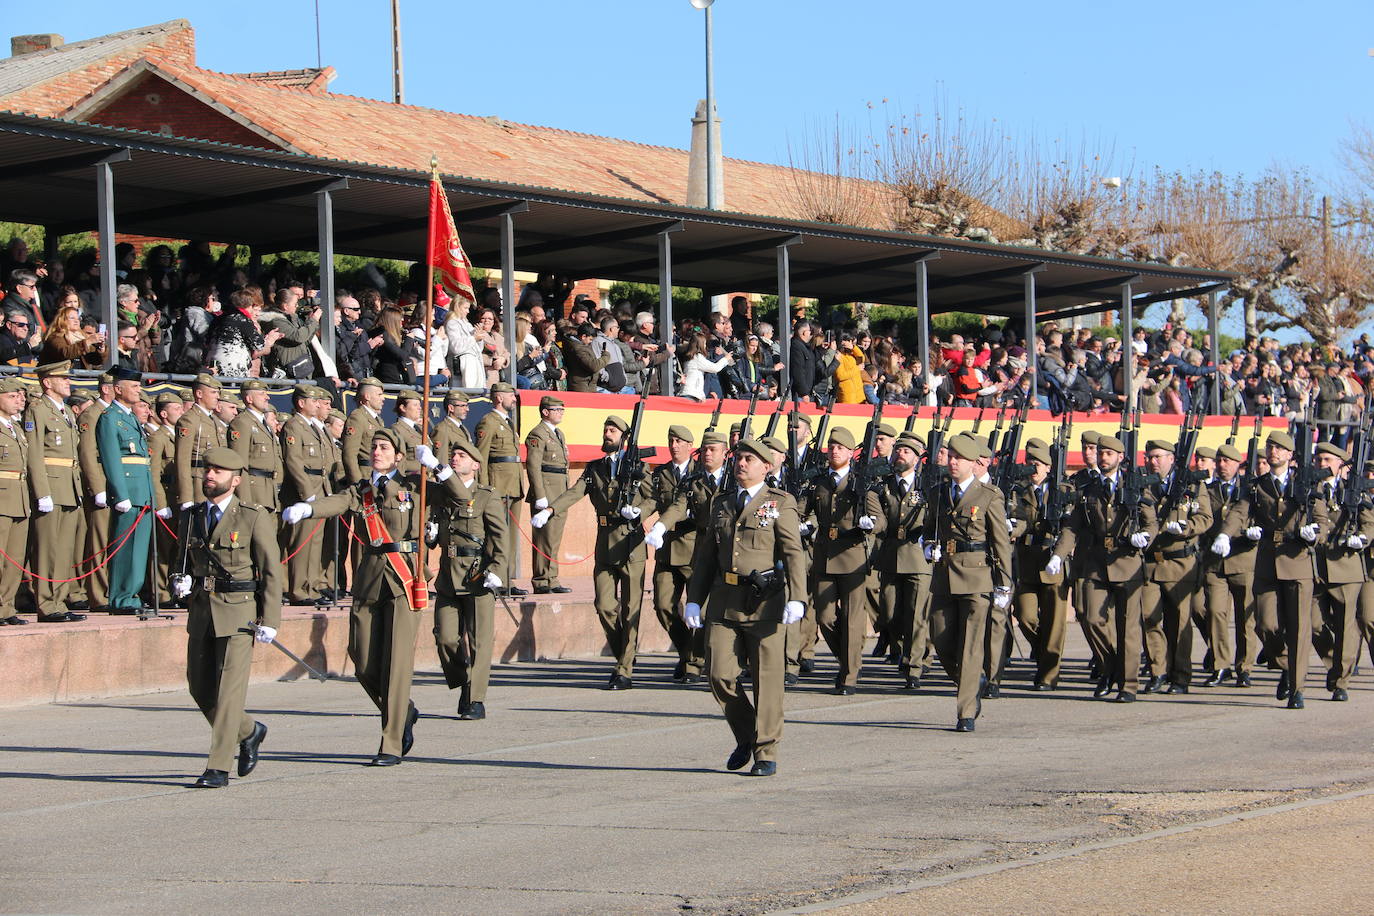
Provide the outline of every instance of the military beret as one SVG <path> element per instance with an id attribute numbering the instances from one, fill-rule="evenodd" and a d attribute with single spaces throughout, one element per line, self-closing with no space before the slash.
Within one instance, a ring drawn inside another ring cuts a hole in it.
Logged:
<path id="1" fill-rule="evenodd" d="M 67 405 L 73 407 L 88 403 L 96 399 L 89 391 L 79 390 L 74 392 L 64 401 Z"/>
<path id="2" fill-rule="evenodd" d="M 12 376 L 0 379 L 0 394 L 4 394 L 25 391 L 22 382 L 19 378 Z"/>
<path id="3" fill-rule="evenodd" d="M 115 382 L 130 381 L 137 381 L 141 383 L 143 374 L 135 370 L 124 367 L 117 367 L 111 372 Z"/>
<path id="4" fill-rule="evenodd" d="M 729 445 L 726 436 L 717 431 L 710 431 L 703 434 L 701 446 L 713 445 Z"/>
<path id="5" fill-rule="evenodd" d="M 1223 458 L 1235 461 L 1242 461 L 1246 458 L 1235 445 L 1227 443 L 1220 446 L 1216 451 L 1216 458 Z"/>
<path id="6" fill-rule="evenodd" d="M 256 391 L 268 391 L 269 389 L 265 383 L 257 379 L 252 379 L 241 384 L 240 389 L 241 392 Z"/>
<path id="7" fill-rule="evenodd" d="M 904 433 L 897 437 L 893 448 L 904 447 L 918 452 L 925 450 L 925 443 L 916 433 Z"/>
<path id="8" fill-rule="evenodd" d="M 311 396 L 314 398 L 323 400 L 332 401 L 333 396 L 329 390 L 319 386 L 311 386 Z"/>
<path id="9" fill-rule="evenodd" d="M 1025 443 L 1025 449 L 1038 448 L 1048 448 L 1049 444 L 1044 440 L 1037 437 L 1033 437 Z"/>
<path id="10" fill-rule="evenodd" d="M 1146 442 L 1145 451 L 1158 450 L 1173 452 L 1174 448 L 1174 444 L 1162 439 L 1151 439 Z"/>
<path id="11" fill-rule="evenodd" d="M 962 434 L 954 436 L 950 441 L 949 450 L 962 459 L 975 460 L 982 454 L 982 449 L 972 436 Z"/>
<path id="12" fill-rule="evenodd" d="M 357 386 L 359 391 L 360 390 L 365 387 L 372 387 L 383 388 L 383 383 L 378 379 L 370 376 L 359 380 Z"/>
<path id="13" fill-rule="evenodd" d="M 1113 450 L 1124 454 L 1126 450 L 1124 443 L 1117 436 L 1100 435 L 1098 445 L 1099 449 Z"/>
<path id="14" fill-rule="evenodd" d="M 1028 447 L 1026 450 L 1026 456 L 1027 460 L 1034 461 L 1047 465 L 1051 464 L 1051 457 L 1048 447 L 1043 446 L 1039 447 Z"/>
<path id="15" fill-rule="evenodd" d="M 193 397 L 192 392 L 188 389 L 181 389 L 178 393 L 184 403 L 193 403 Z"/>
<path id="16" fill-rule="evenodd" d="M 613 426 L 618 429 L 623 433 L 629 431 L 629 424 L 622 418 L 613 414 L 607 416 L 603 424 L 603 428 L 606 426 Z"/>
<path id="17" fill-rule="evenodd" d="M 466 404 L 470 401 L 469 397 L 464 391 L 458 390 L 451 390 L 445 395 L 444 402 L 445 405 L 458 404 Z"/>
<path id="18" fill-rule="evenodd" d="M 1270 432 L 1265 444 L 1292 451 L 1296 448 L 1294 440 L 1287 432 L 1279 431 Z"/>
<path id="19" fill-rule="evenodd" d="M 812 424 L 810 416 L 800 411 L 794 411 L 792 415 L 793 417 L 794 415 L 798 423 L 803 424 L 810 428 Z"/>
<path id="20" fill-rule="evenodd" d="M 162 407 L 171 404 L 181 404 L 182 400 L 177 393 L 164 391 L 158 394 L 155 400 L 155 406 Z"/>
<path id="21" fill-rule="evenodd" d="M 1363 470 L 1364 474 L 1369 474 L 1374 473 L 1374 460 L 1370 460 L 1365 463 Z"/>
<path id="22" fill-rule="evenodd" d="M 969 436 L 979 448 L 979 457 L 989 459 L 993 458 L 989 440 L 986 436 L 978 435 L 974 435 L 970 433 Z"/>
<path id="23" fill-rule="evenodd" d="M 193 383 L 193 387 L 204 387 L 219 390 L 223 387 L 221 382 L 213 376 L 205 373 L 201 373 L 196 376 Z"/>
<path id="24" fill-rule="evenodd" d="M 233 472 L 243 472 L 245 465 L 243 458 L 235 450 L 225 447 L 215 447 L 206 452 L 203 463 L 207 466 L 214 467 Z"/>
<path id="25" fill-rule="evenodd" d="M 897 434 L 894 428 L 888 424 L 884 423 L 877 426 L 877 434 L 887 436 L 891 438 L 895 438 Z"/>
<path id="26" fill-rule="evenodd" d="M 508 383 L 504 382 L 496 382 L 489 388 L 490 394 L 503 393 L 515 393 L 515 389 Z"/>
<path id="27" fill-rule="evenodd" d="M 292 400 L 309 399 L 315 397 L 312 393 L 314 386 L 301 384 L 294 387 L 292 394 Z"/>
<path id="28" fill-rule="evenodd" d="M 856 442 L 853 433 L 848 429 L 844 427 L 835 427 L 830 430 L 828 435 L 827 446 L 835 444 L 852 449 L 856 447 Z"/>
<path id="29" fill-rule="evenodd" d="M 396 402 L 398 405 L 409 401 L 421 401 L 421 394 L 412 390 L 402 390 L 396 394 Z"/>
<path id="30" fill-rule="evenodd" d="M 243 409 L 245 406 L 241 399 L 235 395 L 231 394 L 224 394 L 221 398 L 221 403 L 230 405 L 239 409 Z"/>
<path id="31" fill-rule="evenodd" d="M 1095 430 L 1087 429 L 1080 434 L 1080 441 L 1082 445 L 1099 445 L 1102 437 L 1101 433 Z"/>
<path id="32" fill-rule="evenodd" d="M 691 430 L 685 426 L 677 424 L 672 424 L 668 430 L 668 437 L 675 438 L 690 444 L 695 442 L 695 438 Z"/>
<path id="33" fill-rule="evenodd" d="M 372 440 L 383 439 L 387 441 L 399 452 L 402 447 L 400 437 L 395 431 L 384 427 L 380 427 L 373 432 Z"/>
<path id="34" fill-rule="evenodd" d="M 741 433 L 742 427 L 742 422 L 736 422 L 731 424 L 730 431 L 731 436 L 737 436 Z"/>
<path id="35" fill-rule="evenodd" d="M 346 421 L 346 415 L 339 409 L 335 408 L 330 410 L 328 413 L 328 419 L 336 419 Z"/>
<path id="36" fill-rule="evenodd" d="M 66 360 L 38 366 L 36 371 L 38 378 L 57 377 L 63 377 L 70 376 L 71 366 L 71 360 Z"/>
<path id="37" fill-rule="evenodd" d="M 756 439 L 751 438 L 740 440 L 736 445 L 735 450 L 737 454 L 749 453 L 753 454 L 766 463 L 771 464 L 774 459 L 773 451 L 762 442 Z"/>
<path id="38" fill-rule="evenodd" d="M 140 391 L 140 400 L 150 406 L 150 407 L 154 405 L 154 399 L 152 394 L 145 389 Z"/>
<path id="39" fill-rule="evenodd" d="M 110 385 L 114 383 L 115 379 L 112 373 L 107 372 L 99 376 L 98 381 L 98 385 Z"/>
<path id="40" fill-rule="evenodd" d="M 787 446 L 775 436 L 769 436 L 759 440 L 766 446 L 774 452 L 785 454 L 787 453 Z"/>
<path id="41" fill-rule="evenodd" d="M 540 400 L 539 405 L 539 410 L 560 408 L 565 406 L 563 399 L 548 395 L 544 395 Z M 686 441 L 692 441 L 690 438 Z"/>
<path id="42" fill-rule="evenodd" d="M 1321 442 L 1316 445 L 1315 450 L 1315 454 L 1327 454 L 1335 456 L 1345 463 L 1351 459 L 1349 453 L 1345 450 L 1331 442 Z"/>
<path id="43" fill-rule="evenodd" d="M 1195 449 L 1195 454 L 1197 458 L 1208 459 L 1215 459 L 1217 456 L 1216 450 L 1210 447 L 1200 446 Z"/>
<path id="44" fill-rule="evenodd" d="M 475 445 L 463 439 L 454 439 L 451 444 L 455 453 L 460 451 L 470 456 L 472 459 L 480 464 L 481 460 L 480 453 Z"/>

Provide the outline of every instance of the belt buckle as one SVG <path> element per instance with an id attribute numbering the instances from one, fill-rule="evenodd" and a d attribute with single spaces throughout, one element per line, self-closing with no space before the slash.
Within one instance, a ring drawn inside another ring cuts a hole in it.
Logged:
<path id="1" fill-rule="evenodd" d="M 951 556 L 956 552 L 956 540 L 951 539 L 946 542 L 944 553 Z"/>
<path id="2" fill-rule="evenodd" d="M 736 586 L 739 584 L 740 576 L 734 572 L 727 571 L 722 575 L 727 585 Z"/>
<path id="3" fill-rule="evenodd" d="M 371 546 L 375 548 L 379 547 L 385 542 L 381 537 L 371 538 Z"/>
<path id="4" fill-rule="evenodd" d="M 837 526 L 833 526 L 828 529 L 828 538 L 833 541 L 839 537 L 839 529 Z"/>
<path id="5" fill-rule="evenodd" d="M 896 532 L 896 538 L 899 540 L 906 540 L 906 529 L 903 527 L 899 527 Z"/>
<path id="6" fill-rule="evenodd" d="M 1103 540 L 1103 545 L 1104 549 L 1111 551 L 1116 549 L 1116 537 L 1105 537 Z"/>

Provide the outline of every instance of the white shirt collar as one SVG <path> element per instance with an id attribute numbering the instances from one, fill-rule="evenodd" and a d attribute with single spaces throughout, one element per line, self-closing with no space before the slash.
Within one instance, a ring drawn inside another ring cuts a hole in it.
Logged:
<path id="1" fill-rule="evenodd" d="M 121 401 L 115 400 L 112 405 L 121 409 L 127 414 L 132 415 L 132 408 L 125 406 Z"/>
<path id="2" fill-rule="evenodd" d="M 759 482 L 751 488 L 744 489 L 743 491 L 746 495 L 745 504 L 752 500 L 766 484 L 766 480 Z"/>
<path id="3" fill-rule="evenodd" d="M 250 407 L 248 409 L 251 414 L 261 423 L 265 424 L 265 414 L 260 412 Z"/>
<path id="4" fill-rule="evenodd" d="M 371 482 L 374 487 L 377 485 L 380 479 L 385 478 L 392 481 L 397 475 L 397 470 L 393 469 L 394 470 L 386 474 L 381 474 L 375 471 L 371 472 Z"/>
<path id="5" fill-rule="evenodd" d="M 217 419 L 214 413 L 206 409 L 202 404 L 196 403 L 195 406 L 207 417 Z"/>
<path id="6" fill-rule="evenodd" d="M 399 422 L 403 422 L 409 425 L 414 429 L 418 429 L 417 423 L 409 418 L 401 417 Z"/>
<path id="7" fill-rule="evenodd" d="M 836 477 L 837 482 L 843 482 L 843 481 L 850 471 L 852 466 L 851 464 L 847 464 L 838 469 L 831 468 L 830 473 Z"/>
<path id="8" fill-rule="evenodd" d="M 232 491 L 217 500 L 209 501 L 219 509 L 221 517 L 226 514 L 234 495 Z"/>
<path id="9" fill-rule="evenodd" d="M 375 419 L 380 419 L 380 413 L 374 410 L 367 405 L 363 405 L 364 409 Z"/>
<path id="10" fill-rule="evenodd" d="M 547 420 L 543 420 L 542 423 L 552 432 L 556 434 L 557 432 L 557 426 L 551 423 Z"/>

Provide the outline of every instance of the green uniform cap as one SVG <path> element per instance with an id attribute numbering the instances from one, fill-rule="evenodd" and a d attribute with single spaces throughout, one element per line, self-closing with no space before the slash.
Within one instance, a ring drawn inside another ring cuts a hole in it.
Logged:
<path id="1" fill-rule="evenodd" d="M 225 447 L 215 447 L 206 452 L 203 460 L 206 466 L 219 468 L 233 472 L 242 472 L 245 467 L 244 459 L 235 450 Z"/>

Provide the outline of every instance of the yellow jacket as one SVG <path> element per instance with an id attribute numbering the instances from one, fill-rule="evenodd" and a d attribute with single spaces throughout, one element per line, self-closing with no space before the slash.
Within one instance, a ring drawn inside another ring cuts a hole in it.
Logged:
<path id="1" fill-rule="evenodd" d="M 857 347 L 849 352 L 839 351 L 834 376 L 838 390 L 837 402 L 846 404 L 863 403 L 865 399 L 863 388 L 862 353 Z"/>

